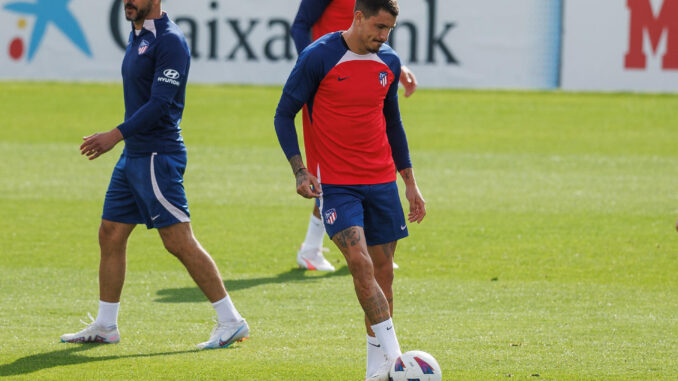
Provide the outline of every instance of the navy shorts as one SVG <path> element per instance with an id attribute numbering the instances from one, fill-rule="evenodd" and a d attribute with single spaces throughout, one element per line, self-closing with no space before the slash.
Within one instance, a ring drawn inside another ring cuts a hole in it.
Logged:
<path id="1" fill-rule="evenodd" d="M 145 223 L 148 229 L 165 227 L 181 222 L 190 222 L 190 217 L 187 200 L 183 186 L 183 176 L 186 166 L 187 158 L 185 152 L 168 154 L 163 153 L 140 157 L 121 156 L 114 169 L 111 180 L 105 198 L 102 218 L 111 221 L 132 224 L 140 224 Z"/>
<path id="2" fill-rule="evenodd" d="M 336 185 L 322 184 L 322 193 L 319 199 L 318 204 L 325 228 L 330 238 L 347 228 L 356 225 L 364 228 L 367 245 L 370 246 L 388 243 L 408 236 L 408 232 L 396 182 L 380 184 L 368 185 Z"/>

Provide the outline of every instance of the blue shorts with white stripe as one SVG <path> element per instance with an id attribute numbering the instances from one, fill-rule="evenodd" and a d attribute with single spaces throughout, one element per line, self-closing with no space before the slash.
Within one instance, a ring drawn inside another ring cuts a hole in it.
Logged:
<path id="1" fill-rule="evenodd" d="M 190 222 L 190 216 L 187 200 L 183 186 L 183 175 L 186 167 L 187 159 L 185 151 L 177 153 L 154 153 L 148 156 L 139 157 L 122 154 L 114 169 L 105 199 L 102 218 L 109 221 L 133 224 L 145 223 L 148 229 L 165 227 L 181 222 Z"/>

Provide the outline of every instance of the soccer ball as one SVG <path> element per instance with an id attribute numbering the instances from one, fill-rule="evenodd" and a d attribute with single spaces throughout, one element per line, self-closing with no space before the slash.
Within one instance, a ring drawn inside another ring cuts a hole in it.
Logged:
<path id="1" fill-rule="evenodd" d="M 397 358 L 390 370 L 390 377 L 392 381 L 440 381 L 442 378 L 442 372 L 438 363 L 432 355 L 422 351 L 408 351 Z"/>

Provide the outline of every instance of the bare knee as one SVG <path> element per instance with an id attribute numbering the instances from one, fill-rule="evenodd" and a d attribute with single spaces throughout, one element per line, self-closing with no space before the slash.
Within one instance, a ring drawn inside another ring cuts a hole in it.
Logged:
<path id="1" fill-rule="evenodd" d="M 184 245 L 182 245 L 179 243 L 174 241 L 170 242 L 166 241 L 163 241 L 164 246 L 165 248 L 168 252 L 176 257 L 181 259 L 185 251 L 183 248 Z"/>
<path id="2" fill-rule="evenodd" d="M 135 225 L 124 224 L 103 220 L 99 228 L 99 242 L 102 247 L 111 248 L 122 248 L 126 247 L 127 240 L 134 226 Z"/>
<path id="3" fill-rule="evenodd" d="M 380 263 L 379 265 L 375 264 L 374 267 L 375 278 L 380 285 L 389 285 L 393 283 L 394 276 L 392 263 Z"/>
<path id="4" fill-rule="evenodd" d="M 361 251 L 357 251 L 353 253 L 350 253 L 347 257 L 347 263 L 349 270 L 353 277 L 357 281 L 362 281 L 374 279 L 374 270 L 372 261 L 368 254 Z"/>
<path id="5" fill-rule="evenodd" d="M 100 242 L 111 242 L 117 240 L 115 239 L 116 233 L 115 235 L 115 230 L 112 224 L 102 221 L 99 228 L 99 238 Z"/>
<path id="6" fill-rule="evenodd" d="M 376 245 L 372 246 L 368 246 L 368 252 L 369 252 L 374 264 L 375 278 L 383 290 L 390 289 L 394 278 L 393 269 L 393 258 L 397 242 L 396 240 L 385 244 Z"/>
<path id="7" fill-rule="evenodd" d="M 189 229 L 175 225 L 168 229 L 166 228 L 159 229 L 160 235 L 164 246 L 167 251 L 181 260 L 187 256 L 202 253 L 203 249 L 200 245 L 190 229 Z"/>

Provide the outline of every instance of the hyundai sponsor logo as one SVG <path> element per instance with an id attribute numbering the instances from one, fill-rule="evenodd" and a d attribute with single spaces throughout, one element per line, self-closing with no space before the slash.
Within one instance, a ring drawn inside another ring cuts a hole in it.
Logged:
<path id="1" fill-rule="evenodd" d="M 175 80 L 179 78 L 180 76 L 179 72 L 173 69 L 165 69 L 163 73 L 165 77 L 170 78 L 168 79 L 173 79 Z"/>
<path id="2" fill-rule="evenodd" d="M 177 80 L 180 76 L 180 75 L 178 71 L 170 68 L 171 69 L 165 69 L 163 72 L 164 77 L 162 76 L 158 77 L 157 81 L 160 82 L 168 83 L 176 86 L 180 86 L 182 84 Z"/>

